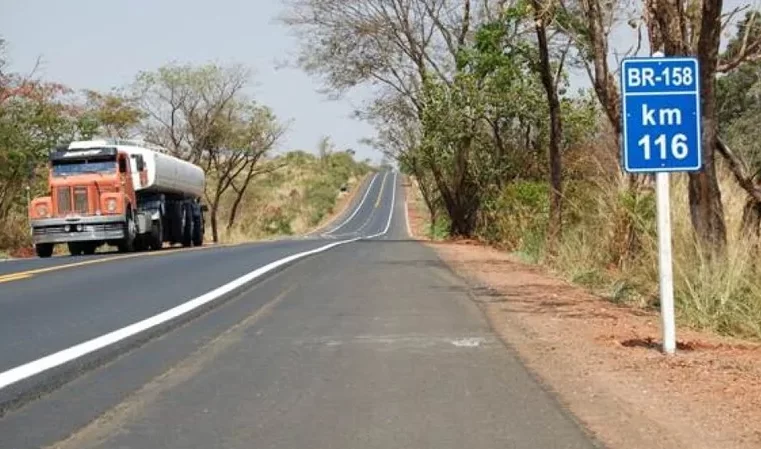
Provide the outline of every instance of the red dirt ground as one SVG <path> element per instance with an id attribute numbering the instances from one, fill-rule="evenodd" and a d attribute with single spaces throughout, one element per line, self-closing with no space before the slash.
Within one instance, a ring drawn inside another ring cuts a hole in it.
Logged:
<path id="1" fill-rule="evenodd" d="M 761 448 L 761 345 L 678 328 L 679 348 L 676 356 L 668 357 L 660 352 L 660 318 L 656 313 L 614 304 L 556 278 L 540 267 L 522 264 L 508 254 L 472 241 L 451 243 L 428 243 L 453 270 L 470 283 L 474 300 L 479 303 L 495 330 L 537 376 L 579 420 L 607 446 L 614 449 L 696 449 Z M 412 232 L 423 236 L 424 210 L 412 191 L 409 209 Z"/>

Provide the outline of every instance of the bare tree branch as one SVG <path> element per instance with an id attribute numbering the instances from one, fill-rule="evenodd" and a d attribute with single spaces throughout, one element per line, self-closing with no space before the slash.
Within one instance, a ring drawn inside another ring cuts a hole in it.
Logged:
<path id="1" fill-rule="evenodd" d="M 747 194 L 753 198 L 756 202 L 761 203 L 761 188 L 755 184 L 752 176 L 748 176 L 747 172 L 747 168 L 743 161 L 719 138 L 717 138 L 717 149 L 728 163 L 729 168 L 738 184 L 745 190 Z"/>
<path id="2" fill-rule="evenodd" d="M 751 60 L 758 60 L 761 56 L 761 36 L 758 36 L 755 41 L 749 42 L 750 37 L 760 13 L 753 13 L 745 25 L 745 28 L 740 46 L 733 58 L 727 61 L 721 61 L 718 66 L 717 71 L 723 73 L 730 71 L 737 67 L 744 62 Z"/>

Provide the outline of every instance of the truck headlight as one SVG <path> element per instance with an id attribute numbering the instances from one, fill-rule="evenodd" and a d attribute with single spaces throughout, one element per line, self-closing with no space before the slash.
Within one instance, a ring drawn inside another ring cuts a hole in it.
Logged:
<path id="1" fill-rule="evenodd" d="M 115 212 L 117 207 L 117 203 L 116 199 L 111 198 L 106 200 L 106 208 L 108 212 Z"/>
<path id="2" fill-rule="evenodd" d="M 48 215 L 48 209 L 46 205 L 42 204 L 36 206 L 36 214 L 40 217 L 47 217 Z"/>

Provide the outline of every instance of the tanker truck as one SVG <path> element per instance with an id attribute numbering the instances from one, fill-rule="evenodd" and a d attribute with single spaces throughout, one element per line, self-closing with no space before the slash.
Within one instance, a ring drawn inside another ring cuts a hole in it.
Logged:
<path id="1" fill-rule="evenodd" d="M 197 246 L 203 245 L 205 228 L 204 212 L 209 209 L 201 202 L 205 186 L 205 173 L 200 167 L 172 156 L 162 147 L 141 141 L 109 139 L 76 141 L 55 148 L 49 153 L 48 196 L 36 198 L 29 205 L 29 216 L 33 243 L 38 257 L 51 257 L 55 244 L 66 244 L 71 255 L 93 254 L 102 245 L 116 246 L 121 253 L 150 249 L 159 250 L 167 241 L 170 245 Z"/>

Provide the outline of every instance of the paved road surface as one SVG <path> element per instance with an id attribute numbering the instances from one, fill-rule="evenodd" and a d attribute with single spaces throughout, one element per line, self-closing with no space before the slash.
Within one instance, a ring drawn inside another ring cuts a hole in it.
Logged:
<path id="1" fill-rule="evenodd" d="M 247 245 L 142 254 L 126 258 L 107 256 L 9 262 L 1 265 L 0 282 L 0 382 L 14 380 L 0 389 L 0 448 L 54 447 L 69 448 L 556 448 L 592 448 L 593 442 L 492 333 L 463 283 L 449 272 L 430 249 L 407 238 L 402 189 L 397 174 L 385 171 L 368 180 L 349 211 L 321 233 L 303 238 Z M 256 270 L 265 271 L 283 257 L 313 251 L 289 264 L 277 267 L 199 307 L 99 348 L 89 343 L 172 310 Z M 72 347 L 86 351 L 72 358 Z M 84 260 L 88 265 L 67 266 Z"/>

